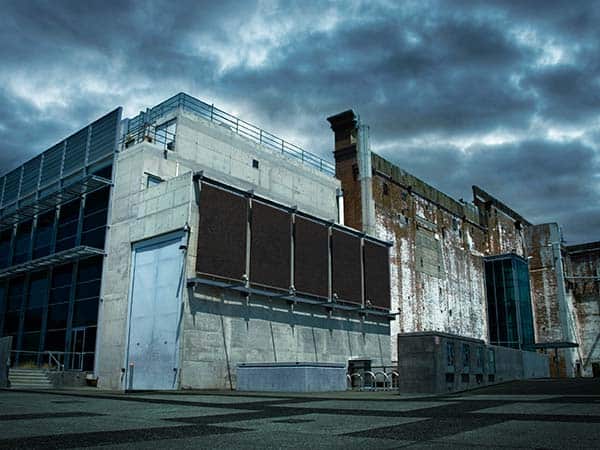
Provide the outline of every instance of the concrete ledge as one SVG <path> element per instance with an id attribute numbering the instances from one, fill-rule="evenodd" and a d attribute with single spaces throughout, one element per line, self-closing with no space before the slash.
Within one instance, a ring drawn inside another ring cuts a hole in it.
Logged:
<path id="1" fill-rule="evenodd" d="M 347 390 L 346 365 L 341 363 L 290 362 L 282 363 L 246 363 L 237 365 L 237 390 L 242 391 L 273 392 L 322 392 L 343 391 Z"/>

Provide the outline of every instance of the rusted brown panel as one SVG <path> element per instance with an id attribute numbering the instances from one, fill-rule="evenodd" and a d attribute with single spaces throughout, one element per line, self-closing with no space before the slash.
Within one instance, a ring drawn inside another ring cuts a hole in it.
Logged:
<path id="1" fill-rule="evenodd" d="M 334 229 L 332 233 L 331 241 L 332 253 L 332 289 L 339 299 L 350 302 L 360 304 L 362 303 L 362 281 L 361 265 L 362 251 L 360 238 L 342 231 Z"/>
<path id="2" fill-rule="evenodd" d="M 336 162 L 336 177 L 340 180 L 344 195 L 344 211 L 345 225 L 358 230 L 362 230 L 362 212 L 360 184 L 358 180 L 358 167 L 356 157 Z"/>
<path id="3" fill-rule="evenodd" d="M 389 251 L 388 247 L 365 240 L 364 249 L 364 262 L 365 284 L 366 300 L 371 302 L 373 306 L 390 309 L 390 274 Z"/>
<path id="4" fill-rule="evenodd" d="M 327 226 L 296 215 L 295 226 L 294 279 L 295 289 L 299 292 L 324 297 L 328 297 L 328 265 L 329 239 Z"/>
<path id="5" fill-rule="evenodd" d="M 285 211 L 254 200 L 252 206 L 251 237 L 250 266 L 250 281 L 254 283 L 288 290 L 290 286 L 291 260 L 291 214 Z"/>
<path id="6" fill-rule="evenodd" d="M 198 246 L 196 272 L 229 279 L 241 280 L 245 272 L 246 258 L 246 241 L 248 200 L 244 197 L 203 183 L 200 195 L 200 214 L 198 230 Z"/>

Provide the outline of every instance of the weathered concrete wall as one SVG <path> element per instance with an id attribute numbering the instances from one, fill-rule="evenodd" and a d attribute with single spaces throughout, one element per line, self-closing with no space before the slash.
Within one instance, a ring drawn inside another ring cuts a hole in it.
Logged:
<path id="1" fill-rule="evenodd" d="M 12 336 L 0 338 L 0 388 L 4 388 L 8 387 L 8 374 L 10 358 L 10 352 L 12 349 Z"/>
<path id="2" fill-rule="evenodd" d="M 116 172 L 112 198 L 110 228 L 107 244 L 107 254 L 102 283 L 101 302 L 99 308 L 98 331 L 95 372 L 98 377 L 98 387 L 105 389 L 122 389 L 122 374 L 121 370 L 124 366 L 127 332 L 128 298 L 130 285 L 132 242 L 183 228 L 189 221 L 190 204 L 192 200 L 192 173 L 174 161 L 164 159 L 162 152 L 151 144 L 143 143 L 119 154 L 115 167 Z M 147 173 L 161 177 L 167 181 L 155 186 L 147 187 Z"/>
<path id="3" fill-rule="evenodd" d="M 567 247 L 566 274 L 567 285 L 574 310 L 578 341 L 580 345 L 578 353 L 579 374 L 585 376 L 593 376 L 594 365 L 596 365 L 596 373 L 600 372 L 600 242 Z"/>
<path id="4" fill-rule="evenodd" d="M 392 310 L 399 312 L 398 320 L 392 323 L 392 334 L 422 331 L 441 331 L 484 340 L 488 340 L 487 317 L 482 256 L 486 255 L 487 243 L 485 231 L 479 224 L 479 217 L 473 206 L 454 200 L 374 154 L 373 165 L 375 172 L 373 187 L 377 227 L 380 238 L 392 241 L 394 245 L 391 251 Z"/>
<path id="5" fill-rule="evenodd" d="M 486 345 L 482 340 L 473 339 L 451 334 L 435 332 L 424 332 L 402 334 L 398 335 L 398 358 L 399 388 L 400 392 L 422 393 L 437 393 L 452 392 L 471 389 L 497 383 L 526 378 L 540 378 L 547 377 L 549 373 L 549 362 L 547 356 L 536 353 L 517 350 L 504 347 Z"/>

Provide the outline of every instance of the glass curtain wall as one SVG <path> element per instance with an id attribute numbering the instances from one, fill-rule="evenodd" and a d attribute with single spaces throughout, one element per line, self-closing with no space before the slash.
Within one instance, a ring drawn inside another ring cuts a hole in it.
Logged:
<path id="1" fill-rule="evenodd" d="M 511 254 L 485 259 L 486 288 L 487 296 L 490 340 L 491 344 L 520 349 L 527 348 L 534 343 L 533 321 L 529 281 L 528 265 L 526 261 L 517 255 Z"/>
<path id="2" fill-rule="evenodd" d="M 41 267 L 38 271 L 6 279 L 0 281 L 0 336 L 13 336 L 13 362 L 19 365 L 44 362 L 41 352 L 55 352 L 66 367 L 78 370 L 93 370 L 93 365 L 103 258 L 99 256 L 74 261 L 63 265 Z M 103 249 L 105 244 L 110 188 L 105 187 L 82 198 L 63 205 L 56 211 L 43 212 L 36 219 L 20 223 L 15 228 L 0 230 L 0 269 L 40 258 L 81 245 Z M 97 174 L 110 179 L 112 169 L 108 167 Z"/>

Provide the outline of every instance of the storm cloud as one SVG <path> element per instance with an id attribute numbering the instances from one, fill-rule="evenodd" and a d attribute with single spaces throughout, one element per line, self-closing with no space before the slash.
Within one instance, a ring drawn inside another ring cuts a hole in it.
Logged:
<path id="1" fill-rule="evenodd" d="M 325 117 L 352 107 L 370 127 L 373 150 L 456 198 L 470 199 L 471 184 L 478 184 L 535 223 L 559 221 L 569 244 L 599 240 L 600 210 L 600 116 L 600 12 L 593 2 L 501 1 L 446 1 L 260 2 L 128 2 L 5 1 L 0 19 L 0 172 L 7 171 L 120 104 L 128 117 L 182 90 L 241 117 L 329 159 L 334 141 Z"/>

